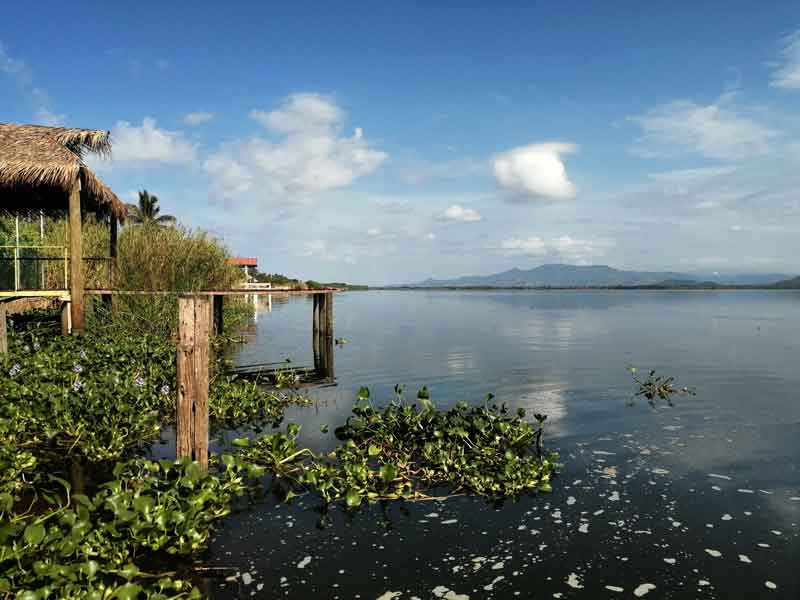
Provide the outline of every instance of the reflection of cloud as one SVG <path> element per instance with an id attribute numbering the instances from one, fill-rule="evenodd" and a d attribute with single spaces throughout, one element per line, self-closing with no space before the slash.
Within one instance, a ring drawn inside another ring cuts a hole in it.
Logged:
<path id="1" fill-rule="evenodd" d="M 476 357 L 473 351 L 458 351 L 454 350 L 447 353 L 445 362 L 449 375 L 462 375 L 469 371 L 475 370 L 476 368 L 475 359 Z"/>
<path id="2" fill-rule="evenodd" d="M 539 413 L 547 415 L 547 421 L 546 434 L 557 433 L 562 436 L 565 432 L 563 421 L 567 415 L 567 404 L 564 392 L 565 385 L 560 382 L 540 383 L 542 382 L 523 384 L 513 390 L 515 399 L 514 406 L 524 408 L 527 414 L 526 419 L 533 420 L 533 413 Z M 504 390 L 504 395 L 510 390 Z"/>

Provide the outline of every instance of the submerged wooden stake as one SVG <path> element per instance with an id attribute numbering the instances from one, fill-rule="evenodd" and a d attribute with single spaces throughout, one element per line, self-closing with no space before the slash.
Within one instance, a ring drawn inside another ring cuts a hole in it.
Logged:
<path id="1" fill-rule="evenodd" d="M 178 457 L 189 457 L 197 461 L 203 470 L 208 469 L 208 425 L 209 361 L 210 301 L 208 296 L 183 296 L 178 298 L 179 316 L 179 343 L 177 353 L 177 382 L 176 453 Z"/>

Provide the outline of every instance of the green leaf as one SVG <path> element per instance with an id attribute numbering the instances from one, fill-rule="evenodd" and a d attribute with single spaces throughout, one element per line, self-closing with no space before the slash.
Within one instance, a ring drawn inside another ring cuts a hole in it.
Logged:
<path id="1" fill-rule="evenodd" d="M 32 523 L 25 528 L 23 536 L 26 543 L 32 546 L 37 546 L 41 543 L 45 536 L 46 532 L 44 525 L 40 523 Z"/>
<path id="2" fill-rule="evenodd" d="M 142 587 L 139 585 L 131 583 L 128 583 L 123 586 L 117 589 L 113 597 L 122 600 L 136 600 L 138 596 L 142 591 Z"/>
<path id="3" fill-rule="evenodd" d="M 347 507 L 354 508 L 360 506 L 362 498 L 358 491 L 350 487 L 347 492 L 345 498 L 346 503 Z"/>
<path id="4" fill-rule="evenodd" d="M 250 439 L 245 437 L 241 438 L 236 438 L 231 441 L 232 445 L 239 447 L 248 447 L 250 444 Z"/>
<path id="5" fill-rule="evenodd" d="M 140 570 L 136 565 L 130 563 L 118 571 L 118 574 L 122 577 L 127 580 L 131 580 L 139 574 Z"/>

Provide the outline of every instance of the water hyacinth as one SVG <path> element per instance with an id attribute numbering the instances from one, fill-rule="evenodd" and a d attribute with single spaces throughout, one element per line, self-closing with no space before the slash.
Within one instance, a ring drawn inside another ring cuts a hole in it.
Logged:
<path id="1" fill-rule="evenodd" d="M 81 350 L 79 354 L 80 358 L 84 360 L 87 358 L 87 354 L 86 354 L 85 350 Z"/>
<path id="2" fill-rule="evenodd" d="M 21 366 L 19 363 L 15 363 L 11 368 L 9 371 L 9 376 L 13 378 L 14 377 L 21 371 Z"/>
<path id="3" fill-rule="evenodd" d="M 77 392 L 81 390 L 83 387 L 83 382 L 78 379 L 77 378 L 73 384 L 73 391 Z"/>
<path id="4" fill-rule="evenodd" d="M 83 371 L 83 367 L 80 364 L 76 363 L 75 364 L 72 370 L 76 373 L 80 373 Z"/>
<path id="5" fill-rule="evenodd" d="M 170 391 L 170 386 L 166 384 L 163 384 L 160 390 L 161 394 L 166 396 L 169 395 Z"/>
<path id="6" fill-rule="evenodd" d="M 145 381 L 141 376 L 137 376 L 134 382 L 136 386 L 141 387 L 143 387 L 145 385 Z"/>

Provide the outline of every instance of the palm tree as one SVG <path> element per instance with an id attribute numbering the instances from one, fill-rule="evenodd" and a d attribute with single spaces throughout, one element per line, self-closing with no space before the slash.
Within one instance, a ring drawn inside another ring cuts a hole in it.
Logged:
<path id="1" fill-rule="evenodd" d="M 132 204 L 127 204 L 127 218 L 133 223 L 148 225 L 152 224 L 173 226 L 176 222 L 176 218 L 171 215 L 159 215 L 160 209 L 158 205 L 158 199 L 155 195 L 151 195 L 147 190 L 143 190 L 138 193 L 138 205 Z"/>

